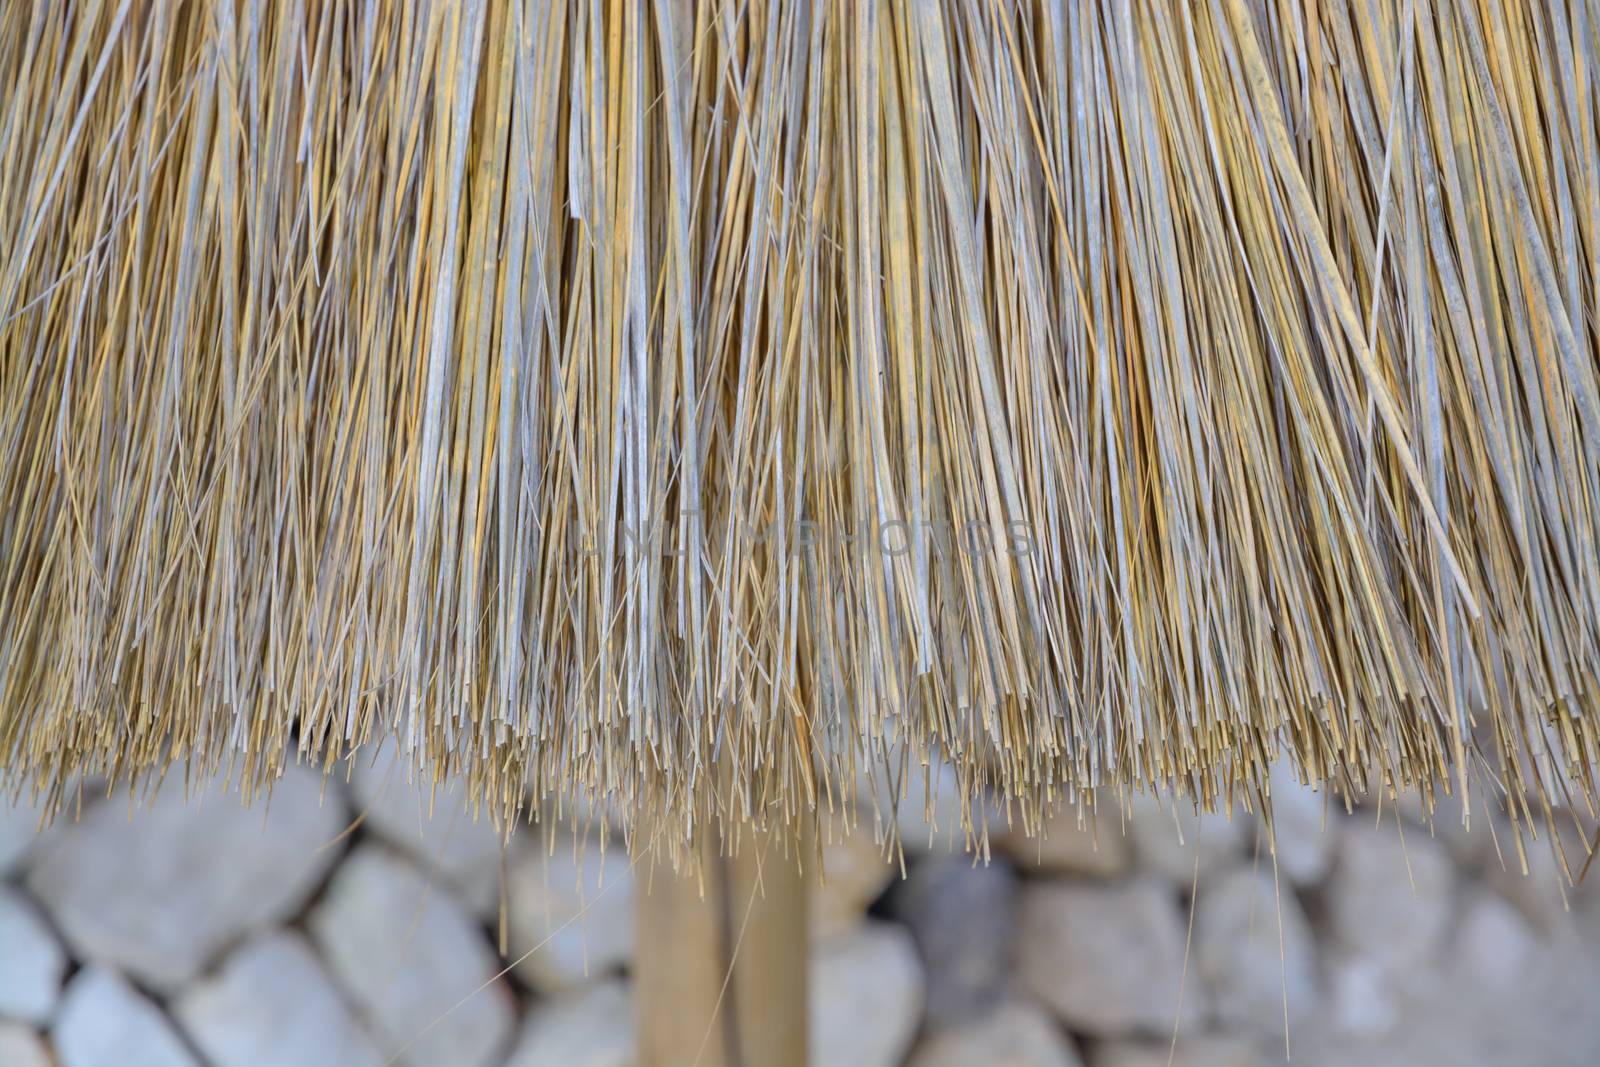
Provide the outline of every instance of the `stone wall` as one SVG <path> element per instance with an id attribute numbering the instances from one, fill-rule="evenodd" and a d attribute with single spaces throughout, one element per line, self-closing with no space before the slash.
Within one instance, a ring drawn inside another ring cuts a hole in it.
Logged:
<path id="1" fill-rule="evenodd" d="M 1074 1067 L 1207 1067 L 1283 1063 L 1288 1045 L 1295 1064 L 1594 1064 L 1600 1061 L 1600 897 L 1591 886 L 1564 893 L 1545 840 L 1529 849 L 1533 877 L 1522 878 L 1509 826 L 1478 817 L 1469 836 L 1443 815 L 1430 833 L 1411 809 L 1342 813 L 1286 777 L 1274 783 L 1280 845 L 1275 865 L 1251 816 L 1200 819 L 1141 797 L 1128 820 L 1102 813 L 1092 829 L 1060 817 L 1042 842 L 995 833 L 987 865 L 951 850 L 950 811 L 937 832 L 919 811 L 903 815 L 908 877 L 900 881 L 867 832 L 827 843 L 828 884 L 814 896 L 813 1062 L 831 1067 Z M 99 800 L 40 835 L 29 810 L 0 812 L 0 1067 L 306 1067 L 377 1067 L 393 1058 L 404 1067 L 627 1067 L 632 1061 L 630 962 L 635 882 L 624 855 L 570 839 L 520 831 L 504 856 L 497 835 L 443 795 L 433 811 L 389 764 L 357 768 L 348 786 L 297 768 L 274 791 L 269 814 L 215 790 L 186 803 L 172 784 L 132 820 L 126 800 Z"/>

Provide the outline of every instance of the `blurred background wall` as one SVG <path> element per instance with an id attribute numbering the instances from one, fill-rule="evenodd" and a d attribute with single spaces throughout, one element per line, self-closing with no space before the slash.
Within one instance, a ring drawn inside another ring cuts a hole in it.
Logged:
<path id="1" fill-rule="evenodd" d="M 1275 866 L 1254 817 L 1196 818 L 1155 798 L 1138 798 L 1126 825 L 1112 806 L 1090 828 L 1060 817 L 1041 844 L 1006 834 L 1003 812 L 991 812 L 992 858 L 982 865 L 960 851 L 957 811 L 902 811 L 908 877 L 883 858 L 870 813 L 849 838 L 824 825 L 828 882 L 814 897 L 812 1061 L 830 1067 L 1075 1067 L 1241 1067 L 1285 1062 L 1286 1040 L 1295 1064 L 1592 1065 L 1600 1060 L 1600 878 L 1566 893 L 1546 837 L 1527 843 L 1527 878 L 1508 822 L 1475 810 L 1471 835 L 1447 807 L 1427 826 L 1414 802 L 1346 813 L 1282 774 L 1274 785 L 1280 847 Z M 269 808 L 243 808 L 219 787 L 189 804 L 172 782 L 131 822 L 127 798 L 87 799 L 80 816 L 36 833 L 37 814 L 24 806 L 0 811 L 0 1067 L 375 1067 L 392 1059 L 407 1067 L 628 1067 L 633 1043 L 629 981 L 634 897 L 644 876 L 594 836 L 520 827 L 508 849 L 447 790 L 429 802 L 384 758 L 329 784 L 297 767 L 276 788 Z"/>

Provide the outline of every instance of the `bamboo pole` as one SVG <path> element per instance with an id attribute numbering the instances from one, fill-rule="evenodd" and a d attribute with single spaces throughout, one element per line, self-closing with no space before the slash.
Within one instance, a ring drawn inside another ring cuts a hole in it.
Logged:
<path id="1" fill-rule="evenodd" d="M 801 872 L 794 849 L 784 850 L 769 832 L 746 832 L 737 853 L 730 856 L 715 833 L 705 835 L 701 872 L 673 872 L 670 862 L 657 862 L 639 899 L 639 936 L 636 963 L 640 1067 L 807 1067 L 808 871 Z"/>

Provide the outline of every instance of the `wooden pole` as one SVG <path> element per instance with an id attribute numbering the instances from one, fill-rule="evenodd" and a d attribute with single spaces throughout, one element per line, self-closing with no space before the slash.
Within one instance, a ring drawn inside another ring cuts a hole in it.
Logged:
<path id="1" fill-rule="evenodd" d="M 703 883 L 692 873 L 676 874 L 667 862 L 656 863 L 640 893 L 636 977 L 641 1067 L 807 1067 L 808 868 L 802 875 L 792 842 L 786 854 L 768 833 L 746 832 L 736 856 L 726 856 L 714 834 L 702 851 Z"/>

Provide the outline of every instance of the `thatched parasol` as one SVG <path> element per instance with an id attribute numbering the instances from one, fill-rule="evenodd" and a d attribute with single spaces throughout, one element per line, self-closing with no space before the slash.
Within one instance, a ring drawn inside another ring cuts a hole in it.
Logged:
<path id="1" fill-rule="evenodd" d="M 1260 804 L 1274 759 L 1344 796 L 1408 785 L 1487 793 L 1529 823 L 1594 808 L 1600 728 L 1600 10 L 1589 0 L 1311 2 L 644 2 L 18 0 L 0 15 L 0 753 L 17 786 L 61 793 L 87 771 L 136 782 L 227 771 L 267 786 L 287 751 L 325 765 L 393 736 L 427 777 L 465 776 L 490 818 L 507 821 L 572 790 L 627 813 L 633 850 L 702 857 L 714 834 L 776 839 L 766 873 L 796 866 L 789 832 L 856 796 L 916 805 L 932 759 L 1028 829 L 1053 806 L 1163 784 L 1205 805 Z"/>

